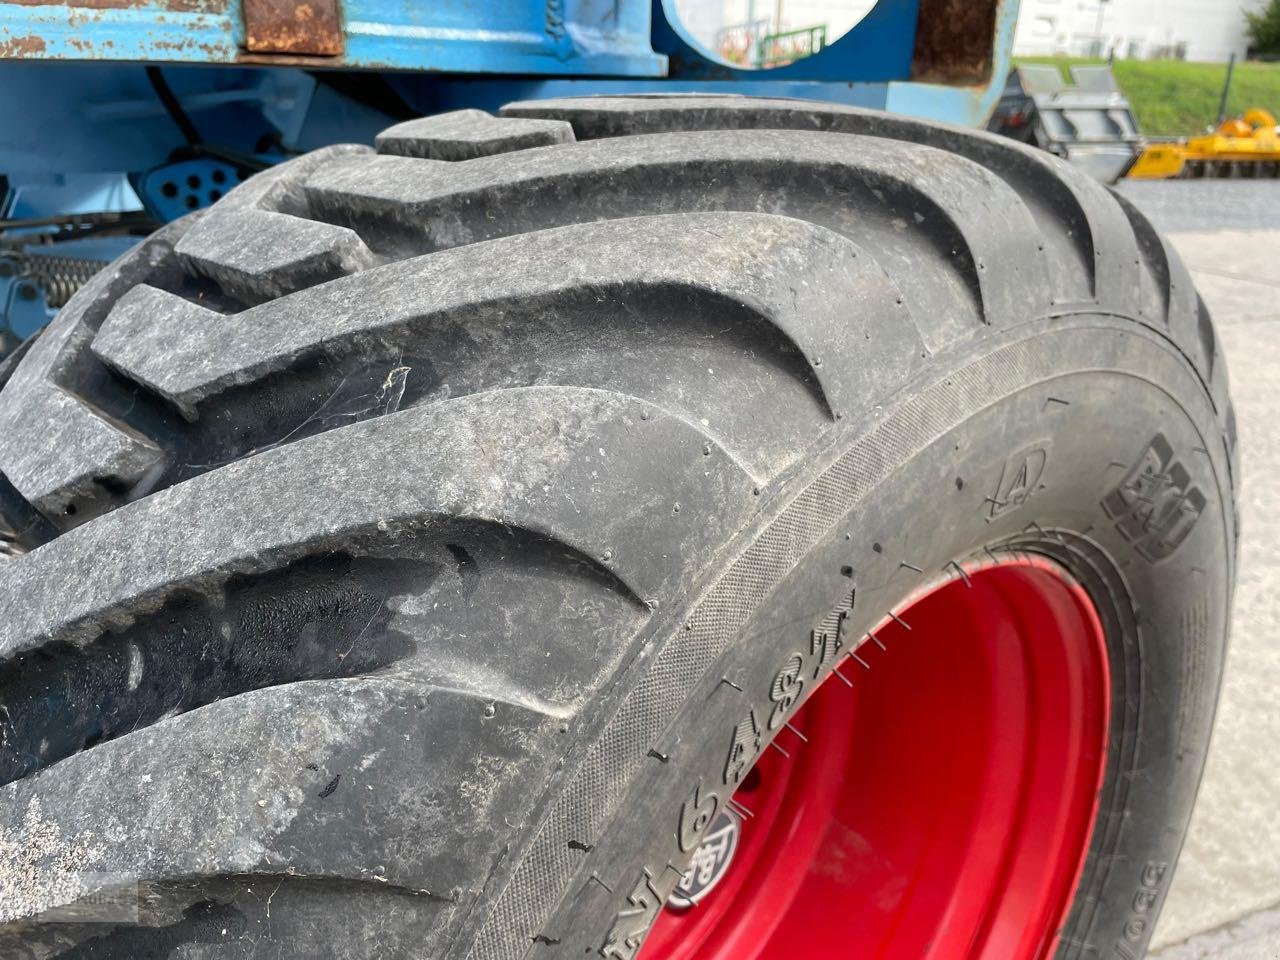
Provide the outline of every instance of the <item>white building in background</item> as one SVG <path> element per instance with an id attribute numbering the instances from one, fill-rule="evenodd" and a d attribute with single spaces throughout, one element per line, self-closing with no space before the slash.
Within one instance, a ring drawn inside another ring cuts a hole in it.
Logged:
<path id="1" fill-rule="evenodd" d="M 828 43 L 833 42 L 845 33 L 875 6 L 876 0 L 676 0 L 676 6 L 683 24 L 702 44 L 713 51 L 722 51 L 726 42 L 732 47 L 734 39 L 742 39 L 746 30 L 754 36 L 825 26 Z"/>
<path id="2" fill-rule="evenodd" d="M 1106 57 L 1113 52 L 1117 58 L 1141 59 L 1166 58 L 1200 61 L 1225 61 L 1233 51 L 1242 58 L 1248 47 L 1243 9 L 1259 9 L 1267 0 L 1022 0 L 1015 34 L 1013 54 L 1021 56 L 1069 55 Z M 876 0 L 677 0 L 676 6 L 683 21 L 697 39 L 712 50 L 722 49 L 728 35 L 730 47 L 736 32 L 755 23 L 763 34 L 825 25 L 831 43 L 864 17 Z"/>
<path id="3" fill-rule="evenodd" d="M 1117 58 L 1140 59 L 1165 58 L 1198 61 L 1225 61 L 1232 52 L 1243 58 L 1248 46 L 1243 8 L 1255 9 L 1264 5 L 1266 0 L 1022 0 L 1012 52 L 1017 56 L 1069 55 L 1107 57 L 1112 51 Z"/>
<path id="4" fill-rule="evenodd" d="M 800 29 L 825 24 L 829 40 L 834 41 L 864 17 L 875 4 L 875 0 L 772 0 L 725 0 L 718 4 L 712 0 L 685 5 L 696 7 L 720 7 L 724 18 L 723 25 L 744 24 L 754 20 L 767 19 L 773 24 L 781 13 L 781 31 Z"/>

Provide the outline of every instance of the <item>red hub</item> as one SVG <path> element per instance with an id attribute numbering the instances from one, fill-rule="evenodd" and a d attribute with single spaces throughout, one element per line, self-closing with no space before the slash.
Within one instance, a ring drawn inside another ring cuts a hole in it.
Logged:
<path id="1" fill-rule="evenodd" d="M 722 875 L 695 905 L 664 909 L 645 945 L 642 960 L 755 960 L 814 957 L 854 960 L 1032 960 L 1050 955 L 1073 895 L 1090 837 L 1104 767 L 1108 721 L 1108 670 L 1103 632 L 1088 594 L 1055 563 L 1024 555 L 996 564 L 968 567 L 964 578 L 945 582 L 912 599 L 872 632 L 878 642 L 867 641 L 818 687 L 775 741 L 788 753 L 767 749 L 734 796 L 736 845 Z"/>

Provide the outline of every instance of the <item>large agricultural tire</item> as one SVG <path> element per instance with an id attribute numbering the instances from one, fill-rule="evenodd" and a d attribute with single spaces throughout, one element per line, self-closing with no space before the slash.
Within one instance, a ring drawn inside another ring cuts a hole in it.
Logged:
<path id="1" fill-rule="evenodd" d="M 837 956 L 1132 959 L 1142 954 L 1172 876 L 1207 750 L 1225 645 L 1235 561 L 1235 429 L 1215 330 L 1176 254 L 1133 207 L 1051 156 L 984 134 L 806 102 L 686 97 L 532 102 L 400 124 L 368 147 L 322 149 L 253 177 L 212 207 L 161 230 L 83 287 L 12 371 L 0 397 L 0 735 L 0 955 L 11 958 L 612 958 Z"/>

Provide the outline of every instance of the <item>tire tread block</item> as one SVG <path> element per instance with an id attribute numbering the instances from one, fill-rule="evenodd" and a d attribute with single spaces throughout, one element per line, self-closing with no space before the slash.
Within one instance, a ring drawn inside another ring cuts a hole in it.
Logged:
<path id="1" fill-rule="evenodd" d="M 496 391 L 411 410 L 325 433 L 192 479 L 77 529 L 14 564 L 0 565 L 0 594 L 26 598 L 0 625 L 0 661 L 56 643 L 90 644 L 106 626 L 155 608 L 177 592 L 220 582 L 233 572 L 272 570 L 321 548 L 340 549 L 363 532 L 463 519 L 530 531 L 582 554 L 584 562 L 607 569 L 637 606 L 669 594 L 700 569 L 713 546 L 750 512 L 753 483 L 748 475 L 698 428 L 637 400 L 601 390 L 549 387 Z M 627 483 L 632 505 L 621 513 L 610 493 L 616 484 Z M 56 571 L 92 567 L 98 575 L 66 582 Z M 647 469 L 655 461 L 667 465 L 659 475 Z"/>
<path id="2" fill-rule="evenodd" d="M 281 213 L 251 208 L 220 213 L 206 218 L 183 237 L 176 250 L 194 274 L 210 278 L 230 295 L 248 304 L 259 303 L 369 267 L 376 261 L 353 230 Z"/>
<path id="3" fill-rule="evenodd" d="M 103 412 L 76 388 L 80 375 L 76 364 L 93 338 L 92 313 L 103 302 L 112 300 L 112 284 L 120 275 L 120 266 L 95 275 L 64 307 L 55 326 L 44 331 L 0 393 L 0 468 L 16 491 L 37 510 L 49 517 L 86 519 L 109 502 L 103 484 L 115 490 L 132 486 L 163 460 L 157 443 Z M 172 248 L 160 241 L 150 250 L 138 250 L 136 260 L 157 259 Z"/>
<path id="4" fill-rule="evenodd" d="M 480 110 L 466 109 L 406 121 L 389 128 L 378 135 L 375 142 L 378 153 L 445 161 L 463 161 L 485 156 L 536 147 L 572 142 L 574 137 L 571 125 L 563 120 L 499 118 Z"/>

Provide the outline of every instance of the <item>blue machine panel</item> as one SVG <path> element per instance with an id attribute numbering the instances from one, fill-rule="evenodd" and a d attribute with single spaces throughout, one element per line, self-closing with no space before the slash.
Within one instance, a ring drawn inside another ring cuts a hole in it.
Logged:
<path id="1" fill-rule="evenodd" d="M 667 62 L 650 47 L 650 0 L 547 0 L 544 4 L 527 0 L 487 0 L 483 3 L 409 2 L 402 0 L 346 0 L 341 4 L 342 54 L 322 57 L 287 56 L 288 64 L 320 67 L 464 72 L 644 76 L 662 75 Z M 243 3 L 253 0 L 81 0 L 35 5 L 19 0 L 0 0 L 0 56 L 57 60 L 116 60 L 183 63 L 280 64 L 283 57 L 246 51 Z"/>

